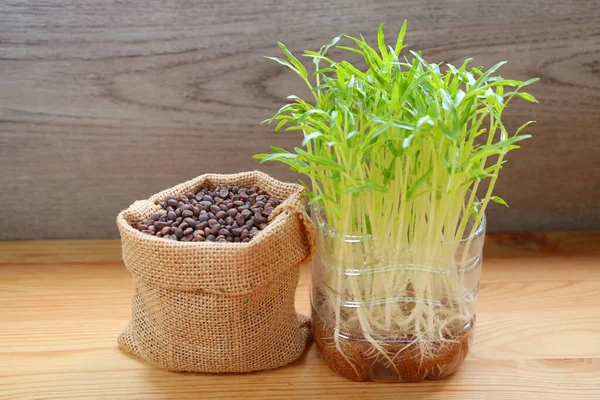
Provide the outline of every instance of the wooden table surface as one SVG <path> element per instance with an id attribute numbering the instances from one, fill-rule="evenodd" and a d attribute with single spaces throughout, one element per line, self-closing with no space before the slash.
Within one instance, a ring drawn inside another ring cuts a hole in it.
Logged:
<path id="1" fill-rule="evenodd" d="M 274 371 L 239 375 L 213 375 L 170 373 L 153 367 L 120 351 L 115 340 L 129 317 L 131 280 L 121 261 L 119 241 L 82 241 L 0 242 L 0 399 L 123 399 L 274 398 L 413 399 L 600 399 L 600 233 L 492 234 L 487 239 L 474 345 L 461 370 L 448 380 L 406 384 L 355 383 L 339 377 L 324 365 L 313 344 L 299 361 Z M 309 270 L 304 266 L 297 293 L 297 310 L 309 312 Z"/>

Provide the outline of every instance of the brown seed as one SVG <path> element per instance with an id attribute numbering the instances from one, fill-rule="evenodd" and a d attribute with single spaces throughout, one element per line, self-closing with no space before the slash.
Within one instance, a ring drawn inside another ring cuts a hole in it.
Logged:
<path id="1" fill-rule="evenodd" d="M 192 240 L 192 241 L 197 242 L 202 242 L 206 240 L 205 237 L 201 236 L 194 236 Z"/>
<path id="2" fill-rule="evenodd" d="M 175 223 L 180 224 L 183 220 L 183 218 L 182 217 L 178 217 L 177 219 L 176 217 Z"/>
<path id="3" fill-rule="evenodd" d="M 193 199 L 195 196 L 195 194 L 191 192 L 189 192 L 185 195 L 190 199 Z"/>
<path id="4" fill-rule="evenodd" d="M 216 234 L 221 230 L 222 226 L 219 224 L 217 224 L 210 228 L 210 233 L 212 234 Z"/>
<path id="5" fill-rule="evenodd" d="M 244 215 L 238 215 L 235 221 L 240 228 L 244 224 L 246 220 L 243 216 Z"/>
<path id="6" fill-rule="evenodd" d="M 262 211 L 262 215 L 266 217 L 267 217 L 271 214 L 273 209 L 271 208 L 266 208 Z"/>
<path id="7" fill-rule="evenodd" d="M 255 207 L 259 207 L 263 208 L 265 205 L 266 204 L 262 201 L 258 201 L 255 203 Z"/>
<path id="8" fill-rule="evenodd" d="M 207 238 L 211 233 L 210 230 L 211 232 L 211 228 L 207 227 L 205 228 L 204 229 L 204 233 Z"/>
<path id="9" fill-rule="evenodd" d="M 228 225 L 233 225 L 234 223 L 234 219 L 232 217 L 228 216 L 225 219 L 225 223 Z"/>
<path id="10" fill-rule="evenodd" d="M 165 236 L 171 233 L 171 228 L 167 226 L 163 227 L 160 233 L 164 236 Z"/>
<path id="11" fill-rule="evenodd" d="M 216 205 L 211 205 L 210 207 L 210 211 L 214 214 L 215 214 L 222 210 Z"/>
<path id="12" fill-rule="evenodd" d="M 199 216 L 200 215 L 200 211 L 201 211 L 199 207 L 195 206 L 194 205 L 192 212 L 193 210 L 193 212 L 195 216 Z"/>
<path id="13" fill-rule="evenodd" d="M 260 224 L 258 225 L 265 223 L 266 221 L 265 216 L 264 218 L 260 212 L 256 212 L 254 215 L 255 224 Z"/>
<path id="14" fill-rule="evenodd" d="M 245 226 L 249 229 L 253 228 L 255 223 L 254 219 L 253 218 L 252 216 L 251 218 L 250 218 L 246 221 Z"/>
<path id="15" fill-rule="evenodd" d="M 176 220 L 177 218 L 177 216 L 175 212 L 173 211 L 169 211 L 167 214 L 168 219 L 172 221 Z"/>
<path id="16" fill-rule="evenodd" d="M 233 218 L 235 218 L 237 216 L 238 212 L 238 210 L 234 208 L 227 210 L 227 215 L 228 215 Z"/>
<path id="17" fill-rule="evenodd" d="M 220 211 L 216 213 L 215 212 L 215 216 L 218 218 L 216 219 L 224 219 L 227 215 L 228 214 L 224 211 Z"/>
<path id="18" fill-rule="evenodd" d="M 220 197 L 222 198 L 226 198 L 229 194 L 229 192 L 227 188 L 221 188 L 219 192 Z"/>
<path id="19" fill-rule="evenodd" d="M 198 216 L 198 220 L 201 222 L 208 221 L 210 218 L 208 214 L 209 213 L 203 213 L 205 214 L 201 214 Z"/>
<path id="20" fill-rule="evenodd" d="M 194 215 L 193 211 L 189 210 L 184 210 L 181 214 L 182 217 L 185 218 L 192 217 Z"/>
<path id="21" fill-rule="evenodd" d="M 195 228 L 198 222 L 198 221 L 194 220 L 196 219 L 190 218 L 185 218 L 184 221 L 184 223 L 187 223 L 189 227 Z"/>
<path id="22" fill-rule="evenodd" d="M 151 225 L 152 226 L 149 226 L 147 230 L 148 230 L 152 232 L 156 232 L 156 230 L 155 226 Z"/>
<path id="23" fill-rule="evenodd" d="M 195 228 L 198 230 L 202 230 L 203 231 L 208 225 L 208 221 L 202 221 L 202 222 L 197 223 Z"/>
<path id="24" fill-rule="evenodd" d="M 245 228 L 243 229 L 242 230 L 241 235 L 240 235 L 242 239 L 249 238 L 250 236 L 249 230 Z"/>
<path id="25" fill-rule="evenodd" d="M 208 241 L 215 241 L 216 237 L 216 236 L 211 234 L 207 236 L 206 239 Z"/>
<path id="26" fill-rule="evenodd" d="M 175 208 L 178 206 L 178 201 L 173 198 L 169 198 L 167 201 L 168 206 Z"/>
<path id="27" fill-rule="evenodd" d="M 182 212 L 180 208 L 177 208 L 175 211 L 175 212 L 177 216 L 177 217 L 181 217 L 182 216 Z"/>
<path id="28" fill-rule="evenodd" d="M 154 221 L 158 221 L 158 220 L 160 216 L 160 214 L 158 213 L 154 213 L 151 215 L 151 219 Z"/>
<path id="29" fill-rule="evenodd" d="M 220 242 L 224 242 L 226 241 L 225 236 L 220 235 L 218 236 L 217 237 L 215 241 Z"/>
<path id="30" fill-rule="evenodd" d="M 260 201 L 264 201 L 266 197 L 265 195 L 261 194 L 256 197 L 257 202 Z"/>
<path id="31" fill-rule="evenodd" d="M 250 241 L 250 238 L 245 238 L 241 240 L 242 243 L 246 243 Z"/>
<path id="32" fill-rule="evenodd" d="M 184 204 L 181 208 L 182 211 L 187 210 L 191 211 L 193 210 L 193 206 L 189 204 Z"/>
<path id="33" fill-rule="evenodd" d="M 153 225 L 155 221 L 154 221 L 150 219 L 148 221 L 147 219 L 144 223 L 144 225 L 148 226 Z"/>
<path id="34" fill-rule="evenodd" d="M 161 237 L 164 235 L 160 232 L 158 232 L 154 235 L 157 237 Z"/>
<path id="35" fill-rule="evenodd" d="M 204 195 L 202 198 L 202 200 L 208 202 L 213 203 L 214 200 L 213 199 L 210 195 Z"/>
<path id="36" fill-rule="evenodd" d="M 164 209 L 166 209 L 168 205 L 167 202 L 163 201 L 160 201 L 158 204 Z"/>
<path id="37" fill-rule="evenodd" d="M 146 230 L 147 230 L 148 226 L 144 224 L 138 224 L 137 227 L 137 229 L 141 231 Z"/>
<path id="38" fill-rule="evenodd" d="M 229 236 L 231 235 L 231 232 L 228 230 L 223 228 L 218 231 L 218 235 Z"/>
<path id="39" fill-rule="evenodd" d="M 185 222 L 181 222 L 183 223 L 179 224 L 178 228 L 182 230 L 184 230 L 188 228 L 190 226 Z"/>
<path id="40" fill-rule="evenodd" d="M 209 220 L 208 221 L 208 226 L 211 228 L 219 223 L 218 222 L 216 219 L 211 219 Z"/>
<path id="41" fill-rule="evenodd" d="M 173 231 L 174 235 L 178 238 L 184 237 L 183 236 L 183 231 L 179 228 L 174 228 Z"/>
<path id="42" fill-rule="evenodd" d="M 241 211 L 241 215 L 242 215 L 244 219 L 248 219 L 251 216 L 252 212 L 250 211 L 251 210 L 245 209 Z"/>
<path id="43" fill-rule="evenodd" d="M 212 204 L 212 202 L 208 201 L 202 201 L 198 204 L 205 210 L 208 211 L 210 208 Z"/>
<path id="44" fill-rule="evenodd" d="M 193 239 L 191 235 L 187 235 L 189 236 L 185 236 L 181 238 L 181 241 L 185 242 L 189 242 Z"/>
<path id="45" fill-rule="evenodd" d="M 191 235 L 194 231 L 194 229 L 192 228 L 187 228 L 183 231 L 183 235 L 186 236 Z"/>
<path id="46" fill-rule="evenodd" d="M 149 235 L 154 235 L 154 232 L 153 232 L 149 230 L 143 230 L 142 233 Z"/>
<path id="47" fill-rule="evenodd" d="M 238 242 L 242 242 L 241 241 L 240 237 L 233 237 L 233 242 L 240 243 Z"/>
<path id="48" fill-rule="evenodd" d="M 267 225 L 264 223 L 263 223 L 259 225 L 259 229 L 262 230 L 264 230 L 265 229 Z"/>
<path id="49" fill-rule="evenodd" d="M 189 202 L 189 198 L 187 196 L 183 195 L 181 195 L 180 198 L 180 202 L 186 203 Z"/>
<path id="50" fill-rule="evenodd" d="M 155 229 L 161 230 L 168 225 L 167 224 L 167 223 L 162 221 L 158 221 L 153 225 L 157 228 Z"/>
<path id="51" fill-rule="evenodd" d="M 241 228 L 232 228 L 231 231 L 232 235 L 237 237 L 241 236 L 241 235 L 243 231 Z"/>

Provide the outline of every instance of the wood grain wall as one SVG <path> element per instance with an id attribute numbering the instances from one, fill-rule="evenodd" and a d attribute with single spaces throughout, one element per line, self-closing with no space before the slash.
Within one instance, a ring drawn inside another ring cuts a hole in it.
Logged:
<path id="1" fill-rule="evenodd" d="M 515 102 L 506 113 L 509 128 L 532 118 L 539 122 L 529 131 L 536 136 L 510 157 L 497 191 L 512 205 L 508 210 L 496 205 L 489 212 L 489 229 L 494 231 L 600 229 L 600 1 L 568 1 L 514 0 L 500 1 L 458 0 L 365 1 L 319 0 L 168 0 L 87 1 L 75 0 L 20 1 L 3 0 L 0 9 L 0 239 L 53 238 L 96 238 L 116 236 L 115 215 L 129 203 L 204 172 L 235 172 L 259 167 L 250 157 L 272 145 L 291 146 L 299 141 L 293 134 L 275 134 L 260 122 L 282 105 L 287 94 L 306 94 L 300 82 L 289 72 L 261 56 L 278 54 L 277 41 L 285 42 L 292 50 L 315 49 L 342 31 L 373 38 L 379 23 L 383 21 L 392 37 L 406 17 L 410 23 L 406 42 L 432 60 L 459 63 L 468 56 L 484 67 L 508 59 L 501 75 L 521 79 L 539 76 L 542 82 L 531 88 L 541 104 Z M 280 165 L 259 166 L 280 179 L 297 179 Z"/>

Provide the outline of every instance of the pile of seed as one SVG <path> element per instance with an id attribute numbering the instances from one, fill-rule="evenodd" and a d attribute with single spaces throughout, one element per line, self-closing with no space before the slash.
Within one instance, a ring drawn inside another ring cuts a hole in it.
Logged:
<path id="1" fill-rule="evenodd" d="M 267 219 L 275 207 L 279 205 L 281 201 L 270 197 L 267 193 L 256 187 L 245 187 L 230 186 L 198 190 L 197 194 L 191 192 L 177 198 L 170 198 L 159 203 L 165 211 L 154 213 L 149 220 L 137 225 L 137 229 L 146 234 L 167 239 L 181 241 L 248 242 L 267 226 Z"/>

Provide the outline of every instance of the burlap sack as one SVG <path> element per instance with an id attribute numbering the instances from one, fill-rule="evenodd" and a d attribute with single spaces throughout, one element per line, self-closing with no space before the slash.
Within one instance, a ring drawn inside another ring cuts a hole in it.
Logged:
<path id="1" fill-rule="evenodd" d="M 310 319 L 295 313 L 294 300 L 299 274 L 299 265 L 312 259 L 314 245 L 314 227 L 304 211 L 302 200 L 303 188 L 299 185 L 280 182 L 261 172 L 256 171 L 231 175 L 206 174 L 154 195 L 147 200 L 137 201 L 116 218 L 121 235 L 124 264 L 133 276 L 134 290 L 132 305 L 132 319 L 118 339 L 121 348 L 159 367 L 173 371 L 208 372 L 212 373 L 245 372 L 277 368 L 293 361 L 301 355 L 310 339 Z M 271 213 L 267 228 L 248 243 L 176 242 L 143 234 L 133 227 L 161 209 L 158 201 L 202 188 L 228 185 L 257 186 L 277 198 L 286 200 Z"/>

